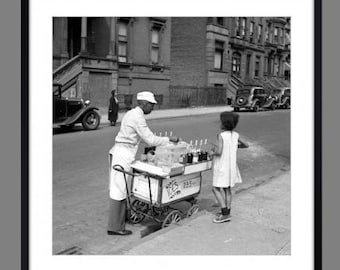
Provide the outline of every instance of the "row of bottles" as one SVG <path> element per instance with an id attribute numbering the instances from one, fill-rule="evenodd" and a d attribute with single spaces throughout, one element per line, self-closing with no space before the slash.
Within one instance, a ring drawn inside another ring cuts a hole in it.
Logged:
<path id="1" fill-rule="evenodd" d="M 207 151 L 208 145 L 208 140 L 206 139 L 194 140 L 190 140 L 190 143 L 185 142 L 179 137 L 179 143 L 166 146 L 160 146 L 156 148 L 154 161 L 158 164 L 165 164 L 169 166 L 173 163 L 178 162 L 182 164 L 191 164 L 211 160 L 211 158 Z M 155 132 L 155 135 L 162 136 L 162 135 L 167 136 L 172 136 L 174 132 L 170 131 Z"/>
<path id="2" fill-rule="evenodd" d="M 207 146 L 207 139 L 205 139 L 203 145 L 203 140 L 200 140 L 200 142 L 198 145 L 198 140 L 195 140 L 195 144 L 193 146 L 193 141 L 190 141 L 190 143 L 187 148 L 187 151 L 180 156 L 180 158 L 179 162 L 183 164 L 187 164 L 198 163 L 198 162 L 210 160 L 210 156 L 209 156 L 207 151 L 205 150 Z"/>

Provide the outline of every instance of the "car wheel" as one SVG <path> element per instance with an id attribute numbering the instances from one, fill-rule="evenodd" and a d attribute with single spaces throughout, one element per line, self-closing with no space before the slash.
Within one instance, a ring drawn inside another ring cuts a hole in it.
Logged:
<path id="1" fill-rule="evenodd" d="M 85 130 L 93 130 L 97 129 L 100 123 L 100 119 L 99 114 L 95 111 L 92 110 L 85 113 L 82 120 L 82 124 Z"/>
<path id="2" fill-rule="evenodd" d="M 271 108 L 271 110 L 275 110 L 277 107 L 275 103 L 272 103 Z"/>
<path id="3" fill-rule="evenodd" d="M 245 105 L 247 102 L 247 98 L 243 96 L 239 96 L 238 98 L 237 96 L 235 103 L 240 106 Z"/>

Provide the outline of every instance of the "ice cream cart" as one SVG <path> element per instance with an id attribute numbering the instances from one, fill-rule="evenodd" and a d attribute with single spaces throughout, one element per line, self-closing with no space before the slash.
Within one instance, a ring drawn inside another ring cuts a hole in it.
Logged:
<path id="1" fill-rule="evenodd" d="M 202 181 L 202 172 L 210 170 L 212 166 L 212 161 L 206 156 L 205 160 L 200 159 L 199 161 L 192 163 L 186 163 L 172 162 L 170 166 L 158 166 L 151 162 L 146 161 L 136 160 L 131 166 L 133 170 L 130 172 L 125 171 L 119 165 L 115 165 L 114 169 L 123 173 L 125 177 L 128 192 L 127 199 L 129 207 L 129 219 L 132 223 L 136 224 L 142 221 L 145 217 L 149 217 L 157 222 L 162 224 L 162 228 L 168 227 L 169 225 L 177 223 L 184 217 L 189 217 L 198 212 L 199 207 L 196 198 L 200 192 Z M 173 208 L 172 205 L 182 201 L 190 202 L 191 206 L 186 212 Z M 127 175 L 131 175 L 131 185 L 127 185 Z"/>

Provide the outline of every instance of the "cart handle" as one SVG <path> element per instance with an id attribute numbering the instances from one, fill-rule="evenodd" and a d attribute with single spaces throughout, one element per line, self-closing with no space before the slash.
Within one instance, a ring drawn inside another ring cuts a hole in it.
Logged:
<path id="1" fill-rule="evenodd" d="M 126 171 L 125 171 L 121 165 L 113 165 L 113 169 L 117 171 L 121 172 L 125 174 L 127 174 L 131 176 L 135 176 L 136 175 L 130 172 Z"/>
<path id="2" fill-rule="evenodd" d="M 113 169 L 115 169 L 115 170 L 120 172 L 123 173 L 126 188 L 127 196 L 128 207 L 131 208 L 130 195 L 127 182 L 126 175 L 127 174 L 132 176 L 133 178 L 135 175 L 129 172 L 124 170 L 124 169 L 121 165 L 115 164 L 117 165 L 113 165 Z"/>
<path id="3" fill-rule="evenodd" d="M 140 175 L 147 176 L 145 177 L 150 176 L 147 172 L 139 172 L 135 174 L 124 170 L 122 166 L 120 165 L 113 165 L 113 169 L 120 172 L 127 174 L 134 177 Z"/>

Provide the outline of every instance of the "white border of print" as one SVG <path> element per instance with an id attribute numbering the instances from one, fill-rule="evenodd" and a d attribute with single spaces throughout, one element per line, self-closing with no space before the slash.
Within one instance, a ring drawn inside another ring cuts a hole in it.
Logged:
<path id="1" fill-rule="evenodd" d="M 207 268 L 223 266 L 232 269 L 313 269 L 314 223 L 314 215 L 313 211 L 314 199 L 313 159 L 314 151 L 313 101 L 314 95 L 313 79 L 314 57 L 313 51 L 314 41 L 314 2 L 310 0 L 256 0 L 221 1 L 217 0 L 204 1 L 200 0 L 191 1 L 167 0 L 149 1 L 131 0 L 127 1 L 99 0 L 30 0 L 30 65 L 29 69 L 30 75 L 30 107 L 30 177 L 30 269 L 38 270 L 83 269 L 81 270 L 129 268 L 153 269 L 157 268 L 168 269 L 174 268 L 168 256 L 135 256 L 132 261 L 125 256 L 52 256 L 52 134 L 51 130 L 52 104 L 42 103 L 41 100 L 47 101 L 52 100 L 50 94 L 52 75 L 52 16 L 59 16 L 223 16 L 291 16 L 292 48 L 291 52 L 292 72 L 292 89 L 293 95 L 291 117 L 292 229 L 291 256 L 285 256 L 206 256 L 176 256 L 176 268 L 192 267 Z"/>

